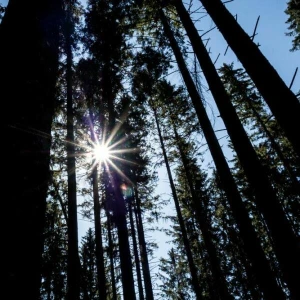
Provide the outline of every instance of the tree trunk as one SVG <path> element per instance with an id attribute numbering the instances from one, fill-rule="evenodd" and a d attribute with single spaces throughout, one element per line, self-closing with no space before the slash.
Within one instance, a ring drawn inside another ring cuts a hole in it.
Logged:
<path id="1" fill-rule="evenodd" d="M 138 252 L 136 235 L 135 230 L 133 217 L 133 213 L 132 202 L 131 204 L 132 199 L 129 199 L 130 202 L 129 202 L 128 206 L 130 222 L 132 239 L 133 243 L 133 248 L 135 260 L 136 268 L 137 279 L 138 283 L 139 297 L 140 300 L 144 300 L 144 294 L 143 289 L 141 272 L 140 265 L 140 261 Z"/>
<path id="2" fill-rule="evenodd" d="M 6 212 L 2 218 L 3 225 L 2 237 L 5 242 L 3 257 L 5 258 L 1 273 L 4 280 L 2 293 L 12 299 L 39 299 L 39 292 L 41 276 L 41 260 L 43 249 L 43 233 L 45 222 L 45 213 L 48 184 L 51 178 L 49 167 L 51 139 L 51 125 L 54 112 L 56 78 L 58 73 L 58 56 L 59 24 L 61 16 L 61 0 L 24 2 L 20 0 L 10 0 L 0 27 L 0 92 L 3 114 L 1 118 L 1 138 L 6 145 L 2 147 L 1 154 L 3 158 L 2 170 L 5 175 L 2 179 L 3 191 L 7 191 L 1 209 Z"/>
<path id="3" fill-rule="evenodd" d="M 107 173 L 110 174 L 109 179 L 109 188 L 114 201 L 114 206 L 113 214 L 115 223 L 117 227 L 119 243 L 119 247 L 121 267 L 122 280 L 123 294 L 124 300 L 134 300 L 136 299 L 135 295 L 133 274 L 131 257 L 127 224 L 126 215 L 126 209 L 125 202 L 123 196 L 121 192 L 121 180 L 119 174 L 114 170 L 106 170 Z M 103 77 L 102 81 L 103 87 L 103 98 L 107 101 L 109 113 L 109 134 L 112 134 L 116 124 L 114 102 L 112 94 L 112 89 L 109 69 L 107 63 L 103 69 Z M 111 143 L 114 142 L 112 138 Z"/>
<path id="4" fill-rule="evenodd" d="M 206 10 L 211 17 L 229 45 L 240 61 L 255 84 L 257 88 L 269 106 L 272 112 L 283 130 L 290 141 L 299 157 L 300 157 L 300 138 L 299 140 L 300 124 L 299 118 L 300 112 L 300 105 L 295 95 L 289 89 L 269 62 L 261 52 L 257 46 L 245 32 L 226 8 L 220 0 L 200 0 Z"/>
<path id="5" fill-rule="evenodd" d="M 279 158 L 282 162 L 290 177 L 292 184 L 294 187 L 296 191 L 300 192 L 300 183 L 297 179 L 297 176 L 290 165 L 289 161 L 287 160 L 282 152 L 279 144 L 278 144 L 273 136 L 262 119 L 260 115 L 247 97 L 246 100 L 253 113 L 254 116 L 256 117 L 257 121 L 262 129 L 266 134 L 270 141 L 271 145 Z"/>
<path id="6" fill-rule="evenodd" d="M 164 28 L 165 33 L 173 50 L 176 60 L 194 106 L 201 126 L 220 178 L 221 184 L 231 208 L 235 219 L 239 227 L 240 233 L 245 246 L 245 251 L 253 264 L 257 278 L 260 282 L 269 281 L 265 284 L 268 286 L 273 286 L 277 291 L 276 284 L 274 286 L 273 274 L 270 269 L 270 267 L 255 231 L 253 227 L 247 211 L 244 205 L 226 160 L 205 110 L 202 101 L 189 72 L 186 66 L 180 50 L 175 39 L 165 16 L 161 10 L 161 18 Z M 280 290 L 277 295 L 277 299 L 285 299 L 285 298 Z M 271 290 L 266 290 L 266 293 L 272 293 Z M 263 277 L 263 274 L 268 274 L 268 276 Z"/>
<path id="7" fill-rule="evenodd" d="M 185 27 L 198 60 L 218 108 L 239 159 L 251 186 L 256 202 L 258 208 L 264 217 L 270 231 L 274 244 L 274 250 L 281 267 L 283 275 L 291 292 L 296 298 L 300 297 L 298 285 L 300 281 L 300 276 L 295 275 L 300 267 L 300 254 L 297 237 L 295 235 L 292 228 L 272 187 L 265 170 L 258 158 L 256 153 L 237 115 L 235 110 L 210 57 L 191 19 L 182 2 L 177 1 L 176 6 L 179 16 Z M 277 297 L 280 290 L 274 278 L 273 283 L 273 289 L 270 291 L 270 286 L 266 286 L 261 283 L 265 293 L 274 293 Z M 269 296 L 274 300 L 274 294 Z"/>
<path id="8" fill-rule="evenodd" d="M 220 262 L 215 245 L 213 243 L 213 237 L 211 233 L 211 229 L 209 223 L 208 225 L 207 217 L 205 214 L 205 209 L 203 204 L 201 200 L 197 197 L 193 182 L 188 166 L 188 161 L 181 144 L 180 138 L 174 125 L 173 126 L 173 130 L 175 135 L 175 139 L 178 147 L 182 163 L 183 163 L 185 173 L 192 198 L 193 207 L 195 211 L 197 217 L 197 221 L 200 227 L 202 234 L 204 243 L 207 250 L 210 263 L 211 269 L 214 279 L 214 291 L 218 290 L 219 298 L 222 299 L 233 299 L 233 297 L 229 294 L 227 286 L 226 280 L 222 271 Z"/>
<path id="9" fill-rule="evenodd" d="M 104 254 L 102 240 L 102 236 L 101 213 L 101 209 L 99 195 L 99 190 L 98 169 L 98 165 L 93 163 L 94 167 L 92 171 L 93 198 L 94 202 L 94 222 L 95 232 L 96 254 L 97 277 L 97 281 L 99 293 L 99 298 L 106 300 L 107 295 L 106 286 L 106 281 L 104 259 Z M 92 121 L 90 126 L 91 136 L 91 140 L 96 144 L 96 139 L 94 129 L 94 117 L 92 111 L 90 110 L 89 114 Z"/>
<path id="10" fill-rule="evenodd" d="M 154 300 L 153 291 L 150 272 L 147 250 L 144 232 L 142 217 L 140 203 L 140 199 L 139 197 L 137 188 L 135 188 L 134 192 L 135 196 L 136 204 L 135 214 L 137 226 L 139 240 L 140 252 L 144 281 L 146 297 L 146 300 Z"/>
<path id="11" fill-rule="evenodd" d="M 97 167 L 95 166 L 92 172 L 93 184 L 94 211 L 94 220 L 95 232 L 96 254 L 97 276 L 97 281 L 99 293 L 99 298 L 105 300 L 107 295 L 106 288 L 106 281 L 104 261 L 104 255 L 102 241 L 102 237 L 101 214 L 101 210 L 100 206 L 98 178 Z"/>
<path id="12" fill-rule="evenodd" d="M 203 299 L 201 293 L 201 289 L 199 285 L 197 271 L 192 254 L 188 238 L 186 229 L 182 215 L 177 194 L 173 180 L 168 160 L 166 151 L 159 124 L 156 109 L 152 107 L 154 114 L 155 120 L 158 132 L 160 142 L 167 171 L 170 185 L 175 206 L 178 220 L 180 227 L 183 242 L 189 266 L 192 281 L 193 289 L 196 295 L 197 299 Z M 225 299 L 231 299 L 230 297 Z M 217 278 L 216 279 L 217 282 Z"/>
<path id="13" fill-rule="evenodd" d="M 79 300 L 80 296 L 80 263 L 78 249 L 78 231 L 77 208 L 77 197 L 76 174 L 75 148 L 74 129 L 73 95 L 72 86 L 72 66 L 73 62 L 72 51 L 72 37 L 71 37 L 73 26 L 71 12 L 71 4 L 67 5 L 66 18 L 66 29 L 65 29 L 67 65 L 66 75 L 67 87 L 67 142 L 66 140 L 67 155 L 68 191 L 68 258 L 67 281 L 68 288 L 67 293 L 67 300 Z"/>
<path id="14" fill-rule="evenodd" d="M 117 300 L 116 281 L 115 277 L 114 264 L 113 247 L 113 243 L 111 231 L 111 219 L 109 211 L 106 208 L 107 219 L 107 223 L 108 241 L 108 249 L 110 261 L 110 269 L 112 293 L 112 298 L 113 300 Z"/>

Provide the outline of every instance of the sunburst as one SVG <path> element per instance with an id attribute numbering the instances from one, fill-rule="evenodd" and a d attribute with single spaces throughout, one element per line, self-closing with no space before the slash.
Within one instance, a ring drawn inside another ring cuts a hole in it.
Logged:
<path id="1" fill-rule="evenodd" d="M 104 144 L 97 144 L 94 146 L 93 153 L 94 151 L 93 155 L 96 160 L 97 161 L 101 163 L 102 162 L 107 161 L 110 157 L 111 155 L 109 147 L 108 147 Z"/>
<path id="2" fill-rule="evenodd" d="M 95 134 L 94 129 L 92 134 L 94 138 L 92 141 L 90 137 L 87 138 L 91 146 L 89 147 L 85 147 L 84 156 L 86 157 L 87 161 L 91 163 L 90 171 L 99 166 L 99 171 L 101 171 L 101 166 L 104 165 L 105 169 L 110 177 L 112 169 L 116 172 L 128 183 L 133 184 L 131 180 L 123 173 L 121 169 L 117 166 L 116 161 L 122 162 L 123 164 L 132 165 L 137 165 L 137 163 L 124 158 L 124 154 L 131 153 L 139 151 L 139 148 L 122 148 L 127 138 L 125 137 L 116 140 L 112 143 L 116 136 L 120 128 L 121 124 L 116 125 L 109 136 L 106 131 L 107 130 L 103 130 L 101 141 Z"/>

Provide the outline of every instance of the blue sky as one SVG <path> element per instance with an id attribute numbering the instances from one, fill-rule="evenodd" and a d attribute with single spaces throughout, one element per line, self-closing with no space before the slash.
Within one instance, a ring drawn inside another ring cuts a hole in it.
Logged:
<path id="1" fill-rule="evenodd" d="M 285 82 L 289 85 L 293 76 L 295 69 L 300 66 L 300 51 L 292 52 L 289 51 L 292 44 L 292 38 L 285 35 L 288 30 L 288 24 L 286 24 L 287 16 L 284 12 L 287 6 L 286 1 L 278 0 L 236 0 L 227 4 L 227 7 L 233 15 L 238 14 L 238 21 L 249 35 L 253 33 L 257 17 L 260 15 L 259 25 L 257 31 L 258 34 L 255 38 L 255 42 L 261 44 L 260 49 L 274 67 Z M 218 46 L 225 42 L 221 38 L 215 39 L 212 36 L 211 47 L 217 52 Z M 292 90 L 297 93 L 300 89 L 300 74 L 298 74 L 293 85 Z M 228 60 L 232 57 L 234 57 L 231 52 L 226 55 Z M 221 54 L 220 59 L 224 52 L 224 48 L 220 47 Z"/>

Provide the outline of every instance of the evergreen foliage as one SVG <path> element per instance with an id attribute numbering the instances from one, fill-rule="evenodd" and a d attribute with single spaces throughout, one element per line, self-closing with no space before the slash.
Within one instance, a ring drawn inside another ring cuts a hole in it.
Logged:
<path id="1" fill-rule="evenodd" d="M 286 23 L 290 26 L 288 27 L 289 31 L 286 35 L 294 37 L 293 38 L 291 51 L 293 51 L 300 50 L 300 1 L 298 0 L 289 0 L 287 4 L 287 8 L 285 12 L 288 16 Z"/>

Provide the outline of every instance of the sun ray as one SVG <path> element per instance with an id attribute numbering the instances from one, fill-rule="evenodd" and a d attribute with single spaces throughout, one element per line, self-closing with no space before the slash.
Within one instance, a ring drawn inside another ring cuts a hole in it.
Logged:
<path id="1" fill-rule="evenodd" d="M 114 148 L 120 144 L 124 143 L 128 138 L 129 137 L 124 137 L 120 139 L 113 144 L 109 146 Z"/>
<path id="2" fill-rule="evenodd" d="M 127 164 L 135 165 L 139 165 L 138 163 L 131 161 L 127 159 L 122 158 L 114 155 L 110 155 L 110 158 L 113 158 L 119 161 L 121 161 Z"/>
<path id="3" fill-rule="evenodd" d="M 127 119 L 129 112 L 129 108 L 127 108 L 120 117 L 119 119 L 120 121 L 116 123 L 110 134 L 109 139 L 108 137 L 107 143 L 110 144 L 113 139 L 123 124 L 126 119 Z"/>
<path id="4" fill-rule="evenodd" d="M 138 148 L 127 148 L 125 149 L 118 149 L 109 151 L 112 153 L 110 154 L 117 154 L 132 153 L 138 152 L 141 150 Z"/>
<path id="5" fill-rule="evenodd" d="M 134 185 L 134 184 L 120 169 L 114 164 L 112 160 L 108 159 L 109 164 L 110 164 L 119 175 L 129 183 L 132 185 Z"/>

